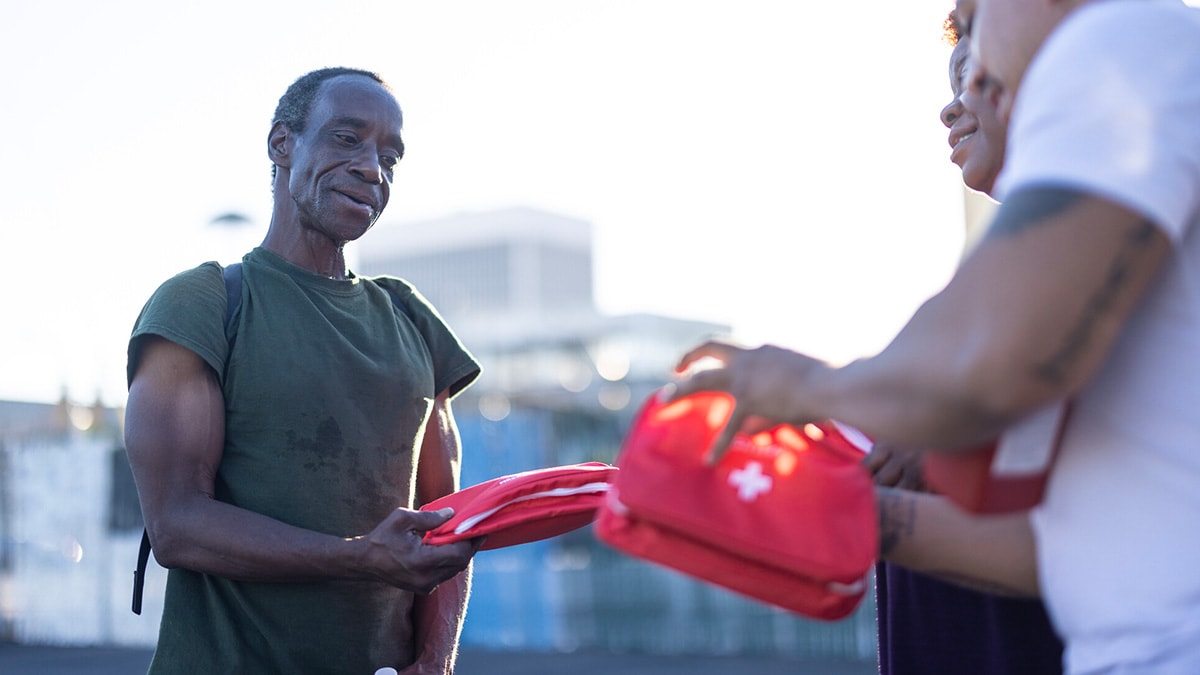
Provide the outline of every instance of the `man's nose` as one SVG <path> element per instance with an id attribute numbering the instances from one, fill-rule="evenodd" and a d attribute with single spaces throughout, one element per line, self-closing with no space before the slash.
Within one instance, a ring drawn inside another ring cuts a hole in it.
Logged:
<path id="1" fill-rule="evenodd" d="M 379 151 L 371 144 L 364 144 L 364 146 L 354 157 L 349 168 L 350 172 L 363 181 L 374 184 L 379 184 L 383 182 L 384 170 L 380 163 Z"/>

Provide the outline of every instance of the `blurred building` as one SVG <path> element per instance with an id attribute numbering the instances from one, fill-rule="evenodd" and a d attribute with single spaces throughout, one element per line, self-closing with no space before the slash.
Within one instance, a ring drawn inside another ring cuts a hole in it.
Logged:
<path id="1" fill-rule="evenodd" d="M 101 405 L 72 402 L 65 395 L 57 404 L 0 401 L 0 641 L 46 644 L 153 644 L 157 634 L 157 618 L 136 618 L 130 611 L 131 580 L 142 526 L 141 514 L 122 439 L 122 411 Z M 157 565 L 147 586 L 148 600 L 160 610 L 165 573 Z"/>
<path id="2" fill-rule="evenodd" d="M 476 408 L 481 416 L 496 422 L 513 409 L 570 410 L 624 420 L 652 390 L 667 382 L 672 366 L 684 349 L 707 337 L 730 333 L 729 325 L 641 314 L 609 316 L 598 313 L 593 300 L 593 262 L 590 223 L 526 208 L 514 208 L 500 211 L 464 214 L 436 220 L 379 226 L 362 242 L 356 271 L 365 275 L 389 274 L 405 278 L 433 303 L 484 366 L 484 374 L 455 407 L 460 417 L 465 407 Z"/>
<path id="3" fill-rule="evenodd" d="M 521 207 L 493 212 L 467 213 L 429 221 L 377 225 L 359 244 L 359 270 L 365 274 L 395 274 L 411 281 L 447 316 L 461 322 L 477 323 L 501 317 L 520 324 L 565 315 L 594 313 L 590 223 Z"/>

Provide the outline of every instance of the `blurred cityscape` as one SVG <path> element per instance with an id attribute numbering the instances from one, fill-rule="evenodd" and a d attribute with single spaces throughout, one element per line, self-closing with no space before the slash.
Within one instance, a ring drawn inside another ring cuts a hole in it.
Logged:
<path id="1" fill-rule="evenodd" d="M 593 302 L 591 228 L 588 222 L 529 209 L 512 209 L 376 228 L 359 251 L 355 271 L 361 275 L 390 274 L 409 279 L 435 304 L 485 368 L 479 381 L 455 401 L 455 412 L 464 444 L 463 486 L 533 468 L 593 460 L 615 462 L 623 433 L 638 405 L 666 379 L 681 351 L 708 336 L 730 333 L 730 326 L 685 318 L 647 315 L 605 316 Z M 70 400 L 66 393 L 57 404 L 0 401 L 0 643 L 150 647 L 155 642 L 167 573 L 152 562 L 147 578 L 143 615 L 130 613 L 131 579 L 143 522 L 122 442 L 123 410 Z M 478 554 L 463 648 L 495 651 L 608 652 L 682 655 L 747 655 L 875 661 L 875 615 L 870 596 L 850 618 L 832 623 L 807 620 L 614 552 L 584 529 L 550 540 Z"/>

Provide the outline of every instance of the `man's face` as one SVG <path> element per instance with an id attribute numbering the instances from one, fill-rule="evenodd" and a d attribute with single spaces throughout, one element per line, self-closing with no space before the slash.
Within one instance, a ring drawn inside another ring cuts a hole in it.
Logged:
<path id="1" fill-rule="evenodd" d="M 373 225 L 388 202 L 394 167 L 404 152 L 401 137 L 402 115 L 394 97 L 376 82 L 363 76 L 343 75 L 325 82 L 313 104 L 306 130 L 289 138 L 289 175 L 287 188 L 298 209 L 301 227 L 318 232 L 338 244 L 358 239 Z"/>

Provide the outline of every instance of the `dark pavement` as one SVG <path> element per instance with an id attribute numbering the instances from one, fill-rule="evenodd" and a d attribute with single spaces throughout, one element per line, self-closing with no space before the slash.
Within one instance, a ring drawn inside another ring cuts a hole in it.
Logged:
<path id="1" fill-rule="evenodd" d="M 730 674 L 779 675 L 871 675 L 877 671 L 873 662 L 828 660 L 816 661 L 760 657 L 627 655 L 585 652 L 569 654 L 551 653 L 485 652 L 468 650 L 460 654 L 456 675 L 528 675 L 533 674 L 604 675 L 726 675 Z M 101 647 L 50 647 L 0 643 L 0 674 L 7 675 L 135 675 L 145 672 L 151 654 L 150 650 Z"/>

